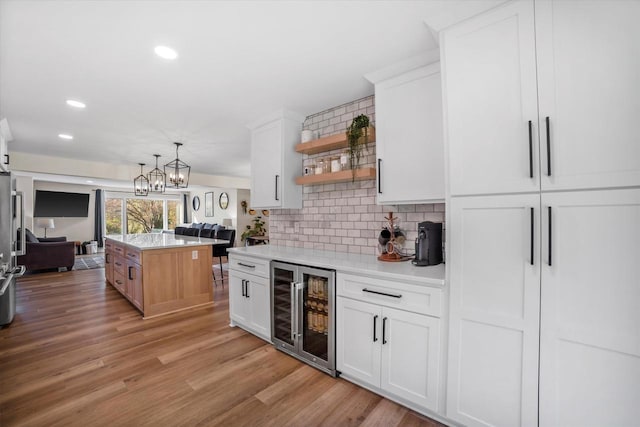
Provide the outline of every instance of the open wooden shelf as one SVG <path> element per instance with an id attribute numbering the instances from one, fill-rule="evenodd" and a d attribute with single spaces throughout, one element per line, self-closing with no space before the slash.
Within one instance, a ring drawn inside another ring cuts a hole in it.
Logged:
<path id="1" fill-rule="evenodd" d="M 314 154 L 348 147 L 346 134 L 344 131 L 343 133 L 332 135 L 307 142 L 298 144 L 295 147 L 296 152 L 306 154 Z M 368 142 L 375 142 L 376 136 L 374 127 L 370 126 L 368 128 Z"/>
<path id="2" fill-rule="evenodd" d="M 330 183 L 353 181 L 352 170 L 344 170 L 344 171 L 314 175 L 301 176 L 296 178 L 296 184 L 301 185 L 312 185 Z M 376 168 L 360 168 L 356 170 L 355 181 L 374 179 L 376 178 Z"/>

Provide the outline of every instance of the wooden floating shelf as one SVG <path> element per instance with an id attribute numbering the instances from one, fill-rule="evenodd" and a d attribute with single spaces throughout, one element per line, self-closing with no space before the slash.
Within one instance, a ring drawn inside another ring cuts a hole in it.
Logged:
<path id="1" fill-rule="evenodd" d="M 312 185 L 330 183 L 353 181 L 352 170 L 344 170 L 344 171 L 314 175 L 301 176 L 296 178 L 296 185 Z M 376 168 L 360 168 L 356 170 L 355 181 L 374 179 L 376 178 Z"/>
<path id="2" fill-rule="evenodd" d="M 306 154 L 314 154 L 348 147 L 348 144 L 345 131 L 343 133 L 332 135 L 307 142 L 298 144 L 295 147 L 296 152 Z M 375 142 L 376 136 L 374 127 L 370 126 L 368 128 L 368 136 L 369 142 Z"/>

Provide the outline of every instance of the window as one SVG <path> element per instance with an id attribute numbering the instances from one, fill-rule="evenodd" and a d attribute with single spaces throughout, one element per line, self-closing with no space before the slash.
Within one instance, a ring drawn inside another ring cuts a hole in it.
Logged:
<path id="1" fill-rule="evenodd" d="M 132 198 L 120 193 L 112 192 L 105 195 L 105 212 L 106 234 L 121 234 L 126 233 L 131 234 L 148 233 L 165 229 L 173 230 L 181 222 L 182 214 L 182 205 L 178 196 L 173 196 L 157 198 Z"/>
<path id="2" fill-rule="evenodd" d="M 105 214 L 104 216 L 106 224 L 106 234 L 122 234 L 122 213 L 123 199 L 111 198 L 105 198 Z"/>

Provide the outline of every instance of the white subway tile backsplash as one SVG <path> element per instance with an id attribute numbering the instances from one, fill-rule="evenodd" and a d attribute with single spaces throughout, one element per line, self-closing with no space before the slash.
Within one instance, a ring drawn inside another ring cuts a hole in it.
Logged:
<path id="1" fill-rule="evenodd" d="M 390 211 L 400 219 L 400 227 L 406 235 L 406 247 L 413 250 L 413 242 L 417 236 L 417 223 L 424 221 L 444 222 L 445 207 L 444 203 L 391 206 L 380 206 L 375 204 L 377 189 L 375 180 L 306 186 L 303 190 L 303 208 L 299 210 L 289 209 L 274 209 L 270 211 L 270 242 L 277 245 L 343 252 L 358 253 L 376 256 L 378 249 L 377 239 L 381 229 L 386 222 L 384 218 Z M 318 131 L 321 137 L 345 132 L 354 117 L 360 114 L 367 114 L 375 127 L 375 98 L 371 96 L 309 116 L 305 121 L 303 128 Z M 368 143 L 360 167 L 376 167 L 375 143 Z M 342 150 L 327 152 L 304 156 L 300 168 L 314 164 L 319 159 L 339 154 Z"/>

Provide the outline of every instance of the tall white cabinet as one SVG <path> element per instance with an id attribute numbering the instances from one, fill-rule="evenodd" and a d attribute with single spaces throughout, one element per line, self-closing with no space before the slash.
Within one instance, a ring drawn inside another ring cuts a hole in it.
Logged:
<path id="1" fill-rule="evenodd" d="M 634 425 L 640 417 L 640 316 L 634 308 L 640 299 L 639 270 L 634 260 L 640 259 L 640 148 L 633 118 L 640 117 L 640 105 L 629 93 L 640 93 L 640 25 L 640 1 L 613 1 L 521 0 L 505 4 L 444 31 L 441 38 L 445 111 L 445 146 L 449 175 L 448 264 L 451 296 L 449 341 L 447 417 L 469 426 L 545 426 Z"/>
<path id="2" fill-rule="evenodd" d="M 263 118 L 249 125 L 251 132 L 251 204 L 252 208 L 285 208 L 298 209 L 302 208 L 302 186 L 295 185 L 295 177 L 300 173 L 301 163 L 301 154 L 297 153 L 294 148 L 296 144 L 300 142 L 300 135 L 304 116 L 285 110 L 281 110 Z"/>
<path id="3" fill-rule="evenodd" d="M 395 204 L 439 202 L 444 201 L 444 153 L 442 121 L 442 96 L 440 62 L 426 64 L 427 57 L 416 57 L 382 70 L 369 74 L 365 77 L 375 84 L 376 114 L 377 204 Z"/>

